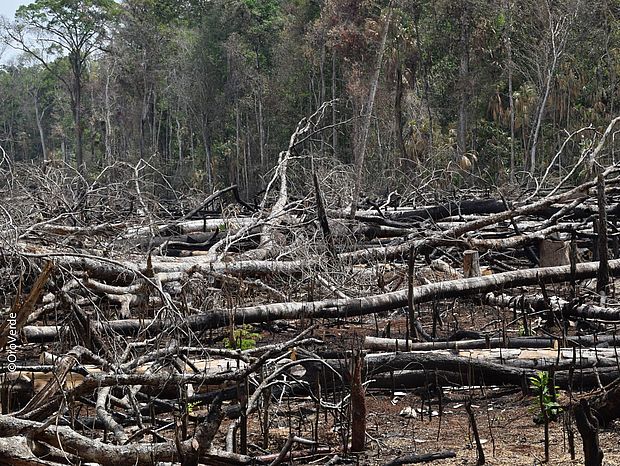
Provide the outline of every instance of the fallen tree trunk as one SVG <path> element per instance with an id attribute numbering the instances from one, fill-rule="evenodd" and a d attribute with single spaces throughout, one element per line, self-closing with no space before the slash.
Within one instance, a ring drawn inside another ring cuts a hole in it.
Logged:
<path id="1" fill-rule="evenodd" d="M 486 361 L 479 360 L 448 354 L 442 354 L 423 352 L 413 353 L 384 353 L 367 355 L 365 359 L 366 369 L 369 378 L 375 373 L 412 369 L 438 370 L 460 374 L 462 382 L 469 385 L 478 384 L 492 384 L 497 385 L 508 384 L 522 386 L 526 377 L 535 375 L 535 370 L 517 368 Z"/>
<path id="2" fill-rule="evenodd" d="M 40 231 L 54 235 L 63 235 L 84 236 L 88 237 L 100 234 L 114 234 L 128 227 L 125 223 L 107 223 L 84 227 L 63 225 L 42 223 L 42 224 L 35 225 L 29 229 L 29 233 L 31 230 Z M 21 237 L 26 236 L 22 234 Z"/>
<path id="3" fill-rule="evenodd" d="M 493 214 L 501 213 L 507 210 L 504 203 L 500 200 L 490 199 L 471 199 L 473 200 L 455 201 L 446 203 L 441 205 L 431 206 L 417 209 L 390 211 L 384 213 L 385 217 L 390 220 L 404 222 L 412 222 L 430 219 L 437 221 L 445 219 L 454 216 Z M 598 209 L 596 205 L 590 206 L 576 206 L 566 217 L 576 219 L 582 219 L 598 213 Z M 537 212 L 541 218 L 549 218 L 558 213 L 564 206 L 551 205 Z M 606 211 L 609 216 L 616 216 L 620 215 L 620 204 L 616 203 L 606 207 Z"/>
<path id="4" fill-rule="evenodd" d="M 620 321 L 620 309 L 610 308 L 603 307 L 591 304 L 576 304 L 557 297 L 550 297 L 549 303 L 543 297 L 538 295 L 532 296 L 521 295 L 517 296 L 511 296 L 504 294 L 497 295 L 489 292 L 485 297 L 485 301 L 489 304 L 516 309 L 523 309 L 524 306 L 528 306 L 535 311 L 551 310 L 562 314 L 567 317 L 588 319 L 589 320 L 598 320 L 610 322 L 616 322 Z"/>
<path id="5" fill-rule="evenodd" d="M 581 348 L 577 350 L 573 348 L 548 349 L 540 348 L 497 348 L 495 349 L 481 349 L 461 350 L 456 353 L 460 356 L 475 360 L 483 360 L 513 367 L 534 369 L 538 370 L 563 369 L 575 368 L 580 369 L 594 367 L 620 367 L 617 350 L 613 348 Z"/>
<path id="6" fill-rule="evenodd" d="M 435 221 L 456 215 L 485 214 L 493 214 L 503 212 L 506 210 L 505 204 L 500 200 L 492 199 L 474 199 L 468 200 L 449 202 L 441 205 L 421 208 L 412 210 L 404 210 L 392 212 L 386 212 L 385 214 L 389 219 L 399 221 L 417 221 L 431 219 Z"/>
<path id="7" fill-rule="evenodd" d="M 608 367 L 618 370 L 619 364 L 613 349 L 583 349 L 574 353 L 572 349 L 557 350 L 541 349 L 494 349 L 490 350 L 468 350 L 455 354 L 446 350 L 427 352 L 384 353 L 367 355 L 367 369 L 371 374 L 376 370 L 385 371 L 386 367 L 392 370 L 400 370 L 421 368 L 458 372 L 463 363 L 471 369 L 479 370 L 488 376 L 495 377 L 496 373 L 501 373 L 509 378 L 521 371 L 548 370 L 553 367 L 562 370 L 572 368 L 578 370 L 595 367 L 599 368 Z M 519 379 L 509 379 L 513 382 Z"/>
<path id="8" fill-rule="evenodd" d="M 82 460 L 102 464 L 113 464 L 117 466 L 153 466 L 163 461 L 178 461 L 196 448 L 196 436 L 178 444 L 173 441 L 162 443 L 136 443 L 125 445 L 112 445 L 84 436 L 65 426 L 57 426 L 39 422 L 21 419 L 8 415 L 0 415 L 0 437 L 20 436 L 28 431 L 31 439 L 41 441 L 76 455 Z M 239 464 L 239 459 L 244 460 L 242 464 L 248 464 L 252 463 L 252 458 L 240 455 L 228 455 L 224 452 L 211 449 L 200 453 L 200 457 L 207 459 L 212 456 L 218 460 L 217 464 Z M 208 420 L 219 426 L 218 418 L 213 421 Z M 227 456 L 231 457 L 229 461 L 225 461 Z M 198 444 L 201 450 L 204 445 Z"/>
<path id="9" fill-rule="evenodd" d="M 551 348 L 557 340 L 553 338 L 545 337 L 515 337 L 481 339 L 450 341 L 411 342 L 401 339 L 395 339 L 366 336 L 364 342 L 364 348 L 376 351 L 404 351 L 407 349 L 413 351 L 424 351 L 454 349 L 452 350 L 467 349 L 500 348 Z"/>
<path id="10" fill-rule="evenodd" d="M 357 298 L 333 299 L 320 301 L 279 303 L 237 308 L 232 313 L 226 309 L 214 309 L 202 314 L 190 316 L 183 321 L 155 321 L 147 319 L 128 319 L 94 324 L 121 334 L 135 335 L 147 327 L 150 333 L 157 333 L 172 326 L 182 324 L 194 330 L 201 330 L 225 327 L 233 321 L 237 324 L 265 323 L 277 320 L 293 320 L 301 318 L 344 318 L 363 315 L 400 308 L 408 305 L 408 290 L 400 290 L 394 292 Z M 445 281 L 414 287 L 412 291 L 411 304 L 423 303 L 438 299 L 452 298 L 506 288 L 531 285 L 563 282 L 571 280 L 571 266 L 566 266 L 529 269 L 508 272 L 487 276 Z M 58 332 L 56 326 L 25 326 L 22 332 L 28 341 L 48 341 L 55 338 Z M 595 278 L 598 270 L 599 262 L 591 262 L 576 265 L 575 279 Z M 620 275 L 620 258 L 609 262 L 610 275 Z"/>
<path id="11" fill-rule="evenodd" d="M 433 370 L 405 370 L 389 373 L 373 374 L 369 388 L 386 389 L 413 389 L 431 386 L 438 383 L 447 386 L 462 385 L 467 383 L 467 379 L 462 372 L 452 372 Z M 569 389 L 583 391 L 600 388 L 600 384 L 606 385 L 616 380 L 620 375 L 620 371 L 616 368 L 593 368 L 573 371 L 564 370 L 555 372 L 555 384 L 563 390 Z"/>
<path id="12" fill-rule="evenodd" d="M 230 230 L 236 230 L 252 224 L 256 221 L 249 217 L 238 217 L 231 219 L 218 218 L 195 220 L 187 220 L 168 224 L 129 228 L 122 238 L 127 239 L 150 236 L 153 228 L 162 236 L 168 236 L 176 234 L 186 234 L 198 232 L 211 231 L 219 229 L 223 226 Z"/>
<path id="13" fill-rule="evenodd" d="M 528 245 L 545 239 L 555 233 L 560 232 L 571 231 L 574 227 L 569 224 L 557 224 L 541 230 L 526 233 L 506 238 L 483 239 L 477 238 L 472 238 L 467 240 L 472 247 L 479 251 L 492 250 L 499 251 L 514 248 L 522 248 Z"/>
<path id="14" fill-rule="evenodd" d="M 408 464 L 424 463 L 442 459 L 454 458 L 456 457 L 456 453 L 452 451 L 445 451 L 441 452 L 430 453 L 420 454 L 414 454 L 401 456 L 390 461 L 383 466 L 400 466 Z"/>
<path id="15" fill-rule="evenodd" d="M 459 350 L 493 348 L 552 348 L 558 343 L 565 343 L 569 347 L 588 347 L 603 344 L 609 346 L 620 346 L 620 336 L 608 335 L 590 335 L 586 336 L 568 336 L 564 339 L 560 337 L 511 337 L 501 338 L 497 337 L 486 339 L 474 339 L 451 341 L 408 342 L 403 339 L 384 338 L 365 336 L 364 346 L 367 350 L 380 351 L 406 351 Z"/>
<path id="16" fill-rule="evenodd" d="M 524 388 L 529 386 L 528 377 L 535 375 L 537 371 L 532 369 L 523 369 L 491 363 L 492 368 L 475 360 L 451 355 L 447 356 L 442 355 L 434 362 L 432 353 L 426 359 L 406 357 L 398 357 L 383 365 L 376 361 L 366 368 L 366 379 L 370 381 L 369 388 L 386 389 L 412 389 L 424 387 L 464 385 L 510 385 Z M 616 367 L 605 367 L 603 368 L 589 368 L 570 370 L 559 370 L 555 372 L 555 384 L 563 390 L 583 391 L 593 389 L 616 381 L 620 375 L 620 370 Z M 346 378 L 346 360 L 327 360 L 331 367 Z M 615 416 L 620 418 L 620 398 L 617 407 Z M 409 363 L 418 369 L 402 369 Z M 383 360 L 388 360 L 384 355 Z"/>
<path id="17" fill-rule="evenodd" d="M 213 262 L 200 257 L 186 257 L 182 259 L 165 257 L 153 257 L 151 261 L 151 269 L 147 264 L 146 258 L 140 256 L 140 260 L 144 260 L 144 265 L 127 261 L 122 262 L 95 256 L 81 254 L 55 253 L 31 254 L 24 254 L 25 257 L 52 260 L 57 265 L 71 270 L 88 272 L 89 277 L 120 286 L 128 286 L 147 274 L 153 273 L 163 282 L 174 280 L 180 280 L 195 272 L 206 273 L 213 272 L 248 276 L 274 274 L 287 275 L 295 275 L 301 273 L 305 264 L 301 261 L 286 261 L 250 260 L 230 262 L 223 261 Z"/>

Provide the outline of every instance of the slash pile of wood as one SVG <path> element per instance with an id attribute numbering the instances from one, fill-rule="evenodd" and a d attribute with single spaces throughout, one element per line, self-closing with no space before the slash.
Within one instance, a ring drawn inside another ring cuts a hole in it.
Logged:
<path id="1" fill-rule="evenodd" d="M 353 217 L 325 200 L 324 187 L 330 181 L 313 172 L 310 196 L 292 201 L 287 190 L 287 171 L 296 142 L 312 128 L 312 118 L 299 124 L 261 203 L 244 203 L 235 185 L 213 193 L 198 203 L 182 197 L 163 205 L 147 163 L 112 167 L 91 185 L 58 169 L 42 171 L 12 167 L 3 173 L 0 275 L 4 306 L 0 330 L 1 376 L 0 456 L 21 465 L 97 463 L 119 465 L 184 464 L 278 464 L 296 457 L 347 453 L 350 434 L 343 432 L 341 445 L 331 444 L 320 435 L 318 416 L 325 411 L 343 423 L 357 412 L 350 389 L 405 388 L 490 384 L 516 386 L 528 391 L 528 378 L 543 370 L 552 372 L 554 384 L 572 393 L 598 388 L 588 399 L 599 423 L 608 423 L 620 414 L 619 364 L 616 325 L 620 320 L 613 279 L 620 274 L 618 219 L 620 212 L 618 167 L 613 166 L 574 188 L 526 194 L 512 200 L 468 196 L 430 205 L 413 195 L 398 206 L 371 201 Z M 278 443 L 273 437 L 270 414 L 286 398 L 300 393 L 314 401 L 312 438 L 289 426 L 290 435 Z M 447 322 L 445 309 L 462 307 L 493 316 L 483 328 L 468 328 L 454 316 Z M 351 334 L 335 338 L 331 330 L 346 321 Z M 354 367 L 372 383 L 358 387 Z"/>

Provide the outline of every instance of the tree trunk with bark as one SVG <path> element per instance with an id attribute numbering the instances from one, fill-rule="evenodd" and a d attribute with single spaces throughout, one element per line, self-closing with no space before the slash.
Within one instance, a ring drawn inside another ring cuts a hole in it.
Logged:
<path id="1" fill-rule="evenodd" d="M 578 405 L 574 409 L 574 414 L 577 427 L 582 437 L 583 442 L 584 462 L 584 466 L 602 466 L 603 452 L 600 446 L 598 431 L 598 421 L 592 412 L 587 399 L 581 399 Z"/>
<path id="2" fill-rule="evenodd" d="M 379 78 L 389 30 L 391 24 L 392 10 L 392 4 L 390 3 L 379 45 L 370 81 L 369 92 L 360 117 L 361 121 L 356 141 L 354 145 L 355 169 L 355 180 L 350 213 L 350 218 L 354 218 L 356 213 L 363 180 L 363 170 L 368 137 L 375 98 L 379 83 Z"/>
<path id="3" fill-rule="evenodd" d="M 458 163 L 467 151 L 467 122 L 469 87 L 469 61 L 470 9 L 469 0 L 461 0 L 460 37 L 459 41 L 460 53 L 459 78 L 459 102 L 458 115 L 457 138 L 457 149 Z"/>

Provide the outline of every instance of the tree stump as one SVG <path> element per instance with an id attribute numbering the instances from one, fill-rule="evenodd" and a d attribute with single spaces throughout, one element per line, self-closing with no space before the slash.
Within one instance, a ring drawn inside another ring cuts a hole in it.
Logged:
<path id="1" fill-rule="evenodd" d="M 353 367 L 351 385 L 351 452 L 359 452 L 363 451 L 365 447 L 366 425 L 366 419 L 367 413 L 365 397 L 365 391 L 362 378 L 362 370 L 364 362 L 363 354 L 359 351 L 354 355 L 353 362 Z"/>
<path id="2" fill-rule="evenodd" d="M 542 239 L 539 244 L 539 267 L 552 267 L 566 265 L 570 264 L 570 243 L 566 241 L 549 239 Z"/>
<path id="3" fill-rule="evenodd" d="M 465 250 L 463 258 L 463 270 L 465 278 L 480 277 L 481 273 L 479 259 L 479 255 L 478 251 L 474 250 Z"/>

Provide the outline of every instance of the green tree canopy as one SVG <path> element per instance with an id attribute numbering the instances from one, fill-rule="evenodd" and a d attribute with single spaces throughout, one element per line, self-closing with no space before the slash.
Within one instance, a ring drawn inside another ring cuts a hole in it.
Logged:
<path id="1" fill-rule="evenodd" d="M 113 0 L 36 0 L 35 2 L 21 7 L 17 10 L 15 24 L 7 30 L 12 46 L 30 55 L 40 62 L 65 85 L 70 95 L 75 126 L 75 145 L 76 163 L 79 170 L 84 171 L 84 162 L 82 144 L 82 84 L 88 58 L 105 44 L 109 31 L 109 23 L 119 10 L 118 4 Z M 68 59 L 71 71 L 68 77 L 50 64 L 62 58 Z"/>

